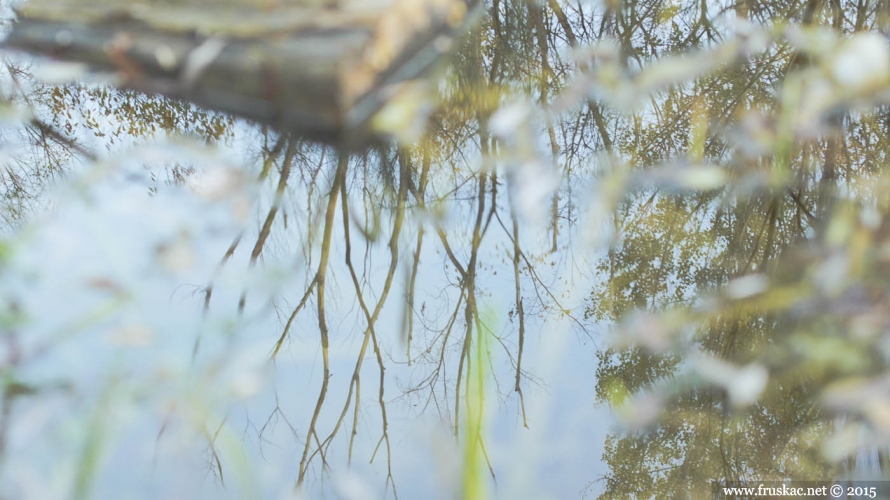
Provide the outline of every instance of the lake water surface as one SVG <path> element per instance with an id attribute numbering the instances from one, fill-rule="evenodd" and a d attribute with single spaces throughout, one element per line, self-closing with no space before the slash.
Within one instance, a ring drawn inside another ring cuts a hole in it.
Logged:
<path id="1" fill-rule="evenodd" d="M 878 31 L 886 25 L 887 7 L 876 2 L 591 2 L 491 0 L 477 29 L 460 44 L 439 87 L 439 102 L 422 138 L 349 153 L 184 103 L 116 89 L 94 74 L 71 79 L 69 68 L 19 53 L 5 53 L 0 144 L 0 499 L 255 498 L 710 498 L 713 481 L 880 477 L 889 465 L 887 276 L 886 175 L 890 46 Z"/>

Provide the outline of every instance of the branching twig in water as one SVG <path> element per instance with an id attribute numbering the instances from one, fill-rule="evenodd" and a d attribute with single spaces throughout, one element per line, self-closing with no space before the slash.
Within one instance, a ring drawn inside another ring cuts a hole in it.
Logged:
<path id="1" fill-rule="evenodd" d="M 317 306 L 323 362 L 323 376 L 322 385 L 310 425 L 307 433 L 307 437 L 300 465 L 297 486 L 301 488 L 307 468 L 307 460 L 311 443 L 310 438 L 316 431 L 316 426 L 326 395 L 330 375 L 329 340 L 325 314 L 325 279 L 330 252 L 331 238 L 338 195 L 345 180 L 348 157 L 347 153 L 341 153 L 328 201 L 325 218 L 325 224 L 318 270 L 310 288 L 314 285 L 317 290 Z M 273 355 L 277 354 L 286 332 L 285 332 L 280 339 Z M 306 296 L 297 309 L 301 308 L 305 302 Z M 288 328 L 294 316 L 288 321 Z"/>
<path id="2" fill-rule="evenodd" d="M 519 242 L 519 229 L 518 218 L 516 213 L 514 201 L 510 195 L 510 211 L 512 222 L 513 238 L 513 268 L 515 292 L 515 303 L 516 313 L 518 317 L 519 340 L 514 390 L 519 396 L 520 405 L 524 428 L 529 429 L 528 425 L 523 393 L 521 386 L 521 366 L 524 349 L 525 331 L 524 311 L 521 293 L 520 266 L 520 258 L 521 252 Z"/>
<path id="3" fill-rule="evenodd" d="M 413 334 L 415 287 L 416 279 L 418 272 L 424 234 L 423 224 L 418 227 L 417 241 L 412 263 L 412 267 L 406 293 L 405 319 L 406 343 L 406 354 L 409 367 L 411 364 L 411 346 L 413 338 Z M 424 197 L 427 184 L 429 171 L 431 166 L 431 157 L 428 149 L 424 149 L 421 173 L 418 190 L 414 192 L 414 196 Z M 410 158 L 406 154 L 406 160 Z"/>
<path id="4" fill-rule="evenodd" d="M 282 164 L 280 176 L 275 196 L 251 254 L 250 260 L 248 265 L 250 270 L 254 267 L 257 260 L 262 251 L 282 202 L 290 173 L 293 160 L 296 150 L 296 144 L 294 139 L 288 140 L 288 147 Z M 246 289 L 242 293 L 238 305 L 238 313 L 242 315 L 246 302 L 246 297 L 247 293 Z"/>
<path id="5" fill-rule="evenodd" d="M 305 305 L 318 283 L 319 273 L 317 273 L 309 284 L 300 301 L 290 315 L 270 357 L 274 361 L 288 335 L 293 322 L 296 317 Z M 313 174 L 310 186 L 315 185 L 315 177 L 321 169 L 324 159 L 324 155 L 322 155 L 317 169 Z M 310 250 L 307 258 L 307 262 L 311 267 L 312 254 Z M 336 175 L 340 173 L 340 166 L 338 161 L 338 169 L 335 175 L 334 184 L 336 184 Z M 311 248 L 311 236 L 312 232 L 310 231 L 309 243 Z M 326 222 L 329 215 L 326 212 Z M 343 173 L 345 183 L 345 169 Z M 326 242 L 323 241 L 323 249 Z M 330 242 L 327 238 L 327 245 Z M 337 186 L 333 185 L 332 189 Z M 309 198 L 311 198 L 311 189 L 310 194 Z M 330 217 L 334 217 L 331 213 Z"/>
<path id="6" fill-rule="evenodd" d="M 455 390 L 455 425 L 454 432 L 456 439 L 459 435 L 460 407 L 460 386 L 462 378 L 464 362 L 469 352 L 474 321 L 474 317 L 476 313 L 475 286 L 476 264 L 478 252 L 481 242 L 481 234 L 483 218 L 485 210 L 485 193 L 488 176 L 482 174 L 479 178 L 478 199 L 478 206 L 471 247 L 471 256 L 464 276 L 463 283 L 467 290 L 465 313 L 465 318 L 467 329 L 459 361 L 457 379 Z M 486 144 L 484 136 L 481 143 Z"/>
<path id="7" fill-rule="evenodd" d="M 48 138 L 60 145 L 74 151 L 89 160 L 94 162 L 98 160 L 97 156 L 82 146 L 78 144 L 72 139 L 70 139 L 54 128 L 53 126 L 46 123 L 37 118 L 32 118 L 29 124 L 39 131 L 43 137 L 44 141 Z"/>
<path id="8" fill-rule="evenodd" d="M 301 300 L 291 313 L 279 338 L 269 358 L 274 361 L 288 335 L 293 322 L 298 314 L 305 305 L 308 299 L 311 295 L 318 281 L 318 275 L 315 276 L 308 286 Z"/>
<path id="9" fill-rule="evenodd" d="M 214 271 L 213 276 L 205 288 L 205 296 L 203 308 L 203 315 L 205 319 L 209 311 L 210 303 L 214 287 L 214 282 L 221 272 L 225 265 L 231 258 L 239 245 L 244 233 L 242 230 L 233 240 Z M 258 178 L 259 181 L 264 180 L 271 166 L 281 152 L 286 141 L 285 136 L 280 136 L 265 160 L 263 168 Z M 196 338 L 193 348 L 192 357 L 193 362 L 200 347 L 201 336 L 199 334 Z"/>
<path id="10" fill-rule="evenodd" d="M 211 453 L 211 469 L 217 474 L 221 484 L 225 487 L 225 483 L 221 461 L 215 445 L 216 441 L 226 422 L 224 418 L 212 436 L 210 434 L 205 426 L 203 429 L 205 436 L 208 441 L 208 448 Z"/>
<path id="11" fill-rule="evenodd" d="M 382 418 L 382 430 L 381 441 L 385 442 L 387 450 L 387 482 L 391 485 L 395 498 L 398 498 L 394 479 L 392 475 L 391 454 L 391 447 L 388 432 L 388 422 L 384 398 L 385 380 L 385 368 L 384 363 L 377 339 L 376 335 L 373 331 L 371 335 L 374 349 L 378 364 L 380 377 L 379 383 L 378 402 L 381 408 Z"/>
<path id="12" fill-rule="evenodd" d="M 538 286 L 540 286 L 553 303 L 558 307 L 560 311 L 574 323 L 592 339 L 592 337 L 586 326 L 567 309 L 563 306 L 559 300 L 550 289 L 537 274 L 532 263 L 528 259 L 524 251 L 520 250 L 520 256 L 525 264 L 531 278 L 540 303 L 544 305 L 544 299 L 538 291 Z M 513 234 L 507 228 L 497 213 L 496 215 L 497 219 L 505 234 L 513 241 Z"/>
<path id="13" fill-rule="evenodd" d="M 357 428 L 360 397 L 360 372 L 369 342 L 373 340 L 374 348 L 380 369 L 380 384 L 379 401 L 383 422 L 382 439 L 387 445 L 387 483 L 392 484 L 393 492 L 397 495 L 391 469 L 391 457 L 388 430 L 388 423 L 384 398 L 385 368 L 376 337 L 375 326 L 390 291 L 399 259 L 398 241 L 403 224 L 407 197 L 407 182 L 406 177 L 409 173 L 409 164 L 403 156 L 400 160 L 401 174 L 397 210 L 389 243 L 391 262 L 381 295 L 372 314 L 369 310 L 365 302 L 358 277 L 351 259 L 351 244 L 349 222 L 348 194 L 346 190 L 345 183 L 341 184 L 341 210 L 343 215 L 344 235 L 346 244 L 345 261 L 355 288 L 360 307 L 365 316 L 367 323 L 363 339 L 349 387 L 346 401 L 334 429 L 314 453 L 309 457 L 310 462 L 315 453 L 322 453 L 322 447 L 329 446 L 342 424 L 348 411 L 353 393 L 355 394 L 355 406 L 352 431 L 349 442 L 349 462 L 351 462 L 355 436 L 357 432 Z"/>
<path id="14" fill-rule="evenodd" d="M 606 126 L 604 117 L 598 105 L 592 100 L 588 100 L 588 108 L 594 119 L 594 123 L 599 132 L 603 146 L 607 153 L 611 153 L 613 148 L 613 144 Z M 560 25 L 562 26 L 569 44 L 573 48 L 579 47 L 579 43 L 568 19 L 557 0 L 548 0 L 548 4 L 554 12 Z M 580 70 L 585 72 L 589 70 L 589 65 L 583 62 L 578 65 Z"/>
<path id="15" fill-rule="evenodd" d="M 244 233 L 242 230 L 233 241 L 218 265 L 214 273 L 214 278 L 210 281 L 205 289 L 205 294 L 204 315 L 208 312 L 210 300 L 213 289 L 213 282 L 222 270 L 227 261 L 232 257 L 240 242 Z M 284 146 L 287 141 L 284 135 L 278 138 L 278 139 L 264 162 L 262 170 L 258 177 L 258 182 L 262 182 L 266 178 L 271 167 L 280 154 Z"/>
<path id="16" fill-rule="evenodd" d="M 548 80 L 552 72 L 549 62 L 548 53 L 547 33 L 544 23 L 544 6 L 528 3 L 528 10 L 533 19 L 541 62 L 541 75 L 539 85 L 539 96 L 541 108 L 546 109 L 548 105 Z M 558 241 L 559 225 L 558 221 L 559 209 L 559 190 L 557 189 L 553 194 L 551 202 L 552 232 L 551 253 L 555 253 L 558 249 Z M 553 164 L 555 170 L 559 156 L 559 147 L 557 141 L 552 118 L 548 113 L 545 117 Z"/>

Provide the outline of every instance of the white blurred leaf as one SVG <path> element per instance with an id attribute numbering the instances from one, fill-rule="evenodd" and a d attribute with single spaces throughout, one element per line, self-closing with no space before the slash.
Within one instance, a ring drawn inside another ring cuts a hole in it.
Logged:
<path id="1" fill-rule="evenodd" d="M 189 186 L 196 194 L 209 201 L 219 201 L 241 191 L 245 185 L 246 179 L 243 170 L 229 167 L 221 167 L 219 168 L 211 168 L 188 178 L 187 182 Z"/>
<path id="2" fill-rule="evenodd" d="M 530 118 L 531 110 L 527 103 L 516 102 L 500 107 L 492 116 L 489 121 L 488 126 L 490 132 L 498 137 L 505 138 L 513 135 L 521 127 L 525 126 Z"/>
<path id="3" fill-rule="evenodd" d="M 82 63 L 55 61 L 47 61 L 37 66 L 34 71 L 34 77 L 38 80 L 50 84 L 64 84 L 73 82 L 78 80 L 88 73 L 89 69 L 87 65 Z"/>
<path id="4" fill-rule="evenodd" d="M 632 430 L 638 430 L 647 428 L 655 423 L 664 408 L 665 402 L 661 396 L 653 393 L 647 393 L 634 398 L 627 403 L 616 409 L 620 421 L 628 428 Z"/>
<path id="5" fill-rule="evenodd" d="M 727 297 L 731 299 L 742 299 L 757 295 L 765 291 L 769 285 L 766 276 L 759 274 L 754 274 L 734 279 L 725 286 L 724 291 Z"/>
<path id="6" fill-rule="evenodd" d="M 854 35 L 840 45 L 831 64 L 831 73 L 835 81 L 851 90 L 857 91 L 890 83 L 890 46 L 886 37 L 876 32 L 866 32 Z"/>
<path id="7" fill-rule="evenodd" d="M 751 364 L 740 368 L 728 362 L 718 358 L 701 353 L 691 358 L 695 371 L 705 380 L 726 390 L 728 394 L 731 405 L 735 407 L 744 407 L 756 402 L 766 387 L 769 377 L 768 370 L 759 364 Z"/>

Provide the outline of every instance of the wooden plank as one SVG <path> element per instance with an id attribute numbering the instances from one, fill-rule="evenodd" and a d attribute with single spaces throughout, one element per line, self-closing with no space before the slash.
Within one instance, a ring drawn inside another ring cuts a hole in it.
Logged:
<path id="1" fill-rule="evenodd" d="M 20 18 L 4 46 L 58 59 L 87 63 L 96 69 L 116 71 L 123 87 L 188 100 L 205 107 L 227 112 L 328 143 L 358 148 L 380 137 L 369 125 L 371 116 L 388 100 L 390 85 L 420 77 L 448 49 L 453 38 L 467 26 L 468 14 L 477 0 L 345 0 L 336 5 L 319 0 L 216 0 L 204 4 L 171 0 L 135 1 L 113 0 L 30 0 L 19 9 Z"/>

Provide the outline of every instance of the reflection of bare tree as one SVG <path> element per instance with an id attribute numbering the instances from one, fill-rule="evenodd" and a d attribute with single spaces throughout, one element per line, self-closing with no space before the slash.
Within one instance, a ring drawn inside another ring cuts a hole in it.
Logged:
<path id="1" fill-rule="evenodd" d="M 479 107 L 498 86 L 507 86 L 512 72 L 539 65 L 516 56 L 511 44 L 522 41 L 514 26 L 501 24 L 505 19 L 519 19 L 525 26 L 538 28 L 537 47 L 546 40 L 540 11 L 535 25 L 525 4 L 511 3 L 487 25 L 496 35 L 495 58 L 490 60 L 483 54 L 483 35 L 474 37 L 454 74 L 460 82 L 453 92 L 454 102 L 435 118 L 433 135 L 416 149 L 371 153 L 351 159 L 342 154 L 338 160 L 330 187 L 321 192 L 315 185 L 327 150 L 316 150 L 318 160 L 294 161 L 292 138 L 279 142 L 265 156 L 262 179 L 281 152 L 286 150 L 274 199 L 260 230 L 247 266 L 253 266 L 265 248 L 269 234 L 282 226 L 275 223 L 287 182 L 299 182 L 305 191 L 324 200 L 320 241 L 313 243 L 311 230 L 305 243 L 319 250 L 312 277 L 287 316 L 271 357 L 277 358 L 301 313 L 314 301 L 322 360 L 322 384 L 305 436 L 297 483 L 302 484 L 314 459 L 327 468 L 327 453 L 339 431 L 351 424 L 348 460 L 352 460 L 361 409 L 362 367 L 368 351 L 373 350 L 379 373 L 377 400 L 382 425 L 378 447 L 387 447 L 387 482 L 393 489 L 385 387 L 385 369 L 389 358 L 376 330 L 379 317 L 391 294 L 402 255 L 400 242 L 409 211 L 409 200 L 414 204 L 413 212 L 428 222 L 450 270 L 454 271 L 453 302 L 442 302 L 449 312 L 443 325 L 436 326 L 425 319 L 425 303 L 418 311 L 415 287 L 424 246 L 429 244 L 423 222 L 418 224 L 405 285 L 404 336 L 407 362 L 425 375 L 401 397 L 415 397 L 425 393 L 426 406 L 433 402 L 441 415 L 452 415 L 456 437 L 469 392 L 469 355 L 476 335 L 493 334 L 481 314 L 479 272 L 485 240 L 493 239 L 490 229 L 497 228 L 511 245 L 515 294 L 512 316 L 518 319 L 517 340 L 496 336 L 515 369 L 511 387 L 518 396 L 523 423 L 528 426 L 522 387 L 526 328 L 527 300 L 524 280 L 531 279 L 538 307 L 567 313 L 556 295 L 534 270 L 536 257 L 530 256 L 522 249 L 517 202 L 501 200 L 503 180 L 497 171 L 480 171 L 466 148 L 476 148 L 483 158 L 494 157 L 501 144 L 487 133 L 484 126 L 490 111 Z M 345 263 L 363 321 L 361 342 L 342 408 L 325 436 L 321 416 L 330 398 L 329 319 L 326 285 L 333 270 L 330 263 L 338 201 L 341 214 Z M 374 300 L 369 300 L 364 282 L 368 271 L 357 267 L 353 259 L 352 225 L 357 225 L 366 241 L 377 240 L 380 224 L 372 221 L 372 227 L 354 220 L 353 200 L 362 200 L 369 221 L 378 217 L 369 207 L 390 206 L 388 229 L 389 266 Z M 466 242 L 435 215 L 439 204 L 462 198 L 473 203 Z M 553 245 L 559 233 L 559 199 L 553 198 Z M 548 126 L 552 155 L 560 154 L 554 125 Z M 358 196 L 350 190 L 350 171 L 362 177 Z M 220 266 L 229 261 L 240 243 L 240 236 L 223 256 Z M 383 180 L 383 189 L 368 182 L 374 174 Z M 446 179 L 453 179 L 454 186 L 438 194 Z M 392 190 L 393 204 L 382 203 L 388 191 Z M 367 170 L 369 157 L 376 162 L 376 171 Z M 546 102 L 546 78 L 539 88 Z M 207 287 L 205 306 L 209 303 L 212 285 Z M 267 423 L 282 411 L 275 408 Z M 307 251 L 307 261 L 313 261 L 313 251 Z M 246 298 L 243 294 L 239 307 L 243 309 Z M 508 213 L 505 225 L 501 211 Z"/>
<path id="2" fill-rule="evenodd" d="M 481 250 L 491 230 L 496 227 L 511 242 L 515 293 L 514 315 L 518 321 L 518 347 L 504 337 L 496 336 L 515 368 L 511 388 L 518 394 L 524 425 L 528 425 L 522 388 L 524 378 L 523 357 L 526 329 L 524 279 L 526 271 L 533 280 L 538 303 L 552 303 L 561 315 L 564 309 L 546 283 L 533 271 L 534 263 L 522 248 L 515 200 L 507 204 L 498 198 L 502 185 L 497 172 L 479 172 L 459 167 L 431 142 L 414 150 L 383 151 L 353 158 L 340 154 L 329 187 L 323 190 L 315 186 L 329 150 L 314 150 L 315 160 L 300 154 L 301 147 L 295 139 L 282 136 L 264 151 L 260 179 L 267 177 L 277 164 L 279 174 L 274 196 L 259 229 L 247 265 L 252 268 L 266 249 L 271 233 L 286 230 L 280 216 L 288 183 L 303 185 L 302 189 L 323 201 L 322 229 L 312 277 L 283 321 L 283 329 L 272 351 L 273 360 L 279 355 L 299 316 L 314 300 L 322 362 L 322 381 L 312 416 L 306 429 L 297 482 L 301 485 L 315 459 L 328 469 L 328 452 L 337 435 L 346 427 L 352 427 L 348 443 L 348 460 L 352 460 L 361 409 L 362 371 L 366 355 L 372 350 L 379 373 L 376 398 L 381 421 L 378 449 L 386 446 L 388 483 L 395 491 L 388 428 L 385 370 L 390 358 L 377 332 L 377 323 L 396 282 L 396 271 L 404 257 L 399 245 L 406 222 L 416 220 L 407 216 L 411 211 L 429 221 L 451 269 L 456 273 L 454 303 L 442 302 L 452 312 L 441 329 L 425 321 L 424 308 L 416 309 L 415 286 L 425 241 L 423 226 L 418 225 L 405 286 L 405 337 L 409 363 L 427 374 L 401 397 L 413 397 L 425 392 L 428 403 L 433 401 L 441 415 L 449 415 L 448 407 L 452 407 L 456 437 L 469 392 L 469 355 L 475 336 L 493 334 L 480 313 L 478 273 L 482 262 Z M 349 275 L 364 325 L 345 399 L 334 421 L 324 422 L 321 416 L 331 400 L 329 346 L 330 313 L 327 309 L 327 284 L 332 274 L 331 255 L 335 234 L 341 234 L 345 268 Z M 369 242 L 377 238 L 377 221 L 371 229 L 356 220 L 353 201 L 370 198 L 369 204 L 379 207 L 391 206 L 388 227 L 389 267 L 374 299 L 367 298 L 367 269 L 358 268 L 353 259 L 353 226 L 359 225 L 363 239 Z M 473 206 L 467 241 L 453 242 L 461 237 L 440 221 L 430 200 L 437 204 L 465 194 L 471 194 Z M 431 185 L 442 186 L 441 179 L 458 173 L 457 188 L 438 196 L 430 194 Z M 372 172 L 365 170 L 369 156 L 378 164 L 376 174 L 384 179 L 383 188 L 366 184 Z M 478 132 L 483 155 L 490 156 L 499 143 L 484 132 Z M 245 236 L 239 234 L 222 257 L 219 267 L 227 265 Z M 357 196 L 351 194 L 349 172 L 354 169 L 360 183 Z M 267 418 L 261 434 L 274 419 L 282 418 L 294 429 L 278 407 Z M 205 288 L 205 311 L 209 306 L 214 286 L 212 282 Z M 338 207 L 341 215 L 342 232 L 335 230 Z M 505 225 L 500 211 L 507 210 L 509 219 Z M 238 309 L 243 309 L 247 296 L 242 294 Z M 453 380 L 445 377 L 446 371 L 456 370 Z M 391 189 L 393 203 L 383 202 Z M 423 335 L 417 336 L 418 325 L 423 329 Z"/>

